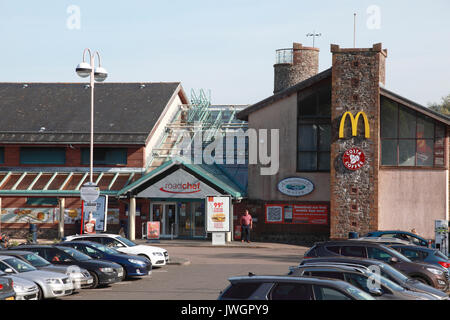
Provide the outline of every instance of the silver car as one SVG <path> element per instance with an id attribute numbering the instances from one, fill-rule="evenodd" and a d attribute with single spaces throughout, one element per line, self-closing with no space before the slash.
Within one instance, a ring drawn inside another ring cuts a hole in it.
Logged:
<path id="1" fill-rule="evenodd" d="M 29 280 L 35 282 L 38 286 L 39 291 L 38 295 L 38 299 L 55 298 L 72 294 L 74 287 L 72 282 L 68 276 L 60 273 L 39 270 L 33 267 L 33 266 L 22 260 L 11 256 L 0 255 L 0 270 L 10 275 L 12 275 L 22 279 Z"/>
<path id="2" fill-rule="evenodd" d="M 73 281 L 74 289 L 87 288 L 91 287 L 93 283 L 93 278 L 88 270 L 75 265 L 55 265 L 50 263 L 46 260 L 34 252 L 29 251 L 13 250 L 8 250 L 0 253 L 2 255 L 13 256 L 27 262 L 37 269 L 44 271 L 49 271 L 53 272 L 62 273 L 68 276 Z"/>
<path id="3" fill-rule="evenodd" d="M 13 288 L 16 294 L 16 300 L 36 300 L 38 299 L 39 291 L 38 287 L 34 282 L 17 277 L 16 276 L 8 275 L 2 271 L 0 271 L 0 277 L 10 278 L 13 282 Z"/>

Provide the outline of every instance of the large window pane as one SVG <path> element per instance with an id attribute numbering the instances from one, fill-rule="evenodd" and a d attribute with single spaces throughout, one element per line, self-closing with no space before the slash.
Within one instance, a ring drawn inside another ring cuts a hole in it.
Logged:
<path id="1" fill-rule="evenodd" d="M 433 166 L 433 144 L 434 146 L 433 140 L 417 140 L 417 165 L 420 166 Z"/>
<path id="2" fill-rule="evenodd" d="M 312 151 L 317 150 L 317 125 L 299 125 L 299 134 L 298 138 L 299 150 L 302 151 Z"/>
<path id="3" fill-rule="evenodd" d="M 321 152 L 320 151 L 319 156 L 318 170 L 323 171 L 331 170 L 330 169 L 330 153 L 328 152 Z"/>
<path id="4" fill-rule="evenodd" d="M 399 137 L 402 138 L 416 138 L 416 116 L 415 111 L 410 110 L 403 107 L 400 107 L 399 114 Z"/>
<path id="5" fill-rule="evenodd" d="M 20 149 L 20 164 L 58 164 L 62 165 L 65 164 L 65 148 L 55 148 L 45 147 L 41 148 L 25 147 Z"/>
<path id="6" fill-rule="evenodd" d="M 330 151 L 331 137 L 331 126 L 329 125 L 319 125 L 319 150 L 322 151 Z"/>
<path id="7" fill-rule="evenodd" d="M 381 129 L 381 138 L 397 138 L 398 134 L 398 108 L 397 103 L 390 100 L 383 98 L 381 106 L 381 119 L 380 123 Z"/>
<path id="8" fill-rule="evenodd" d="M 381 164 L 384 165 L 389 165 L 396 166 L 397 164 L 397 144 L 398 140 L 382 140 L 381 149 Z"/>
<path id="9" fill-rule="evenodd" d="M 318 111 L 318 116 L 321 117 L 331 117 L 331 88 L 326 88 L 328 89 L 322 90 L 320 91 L 318 96 L 319 100 Z"/>
<path id="10" fill-rule="evenodd" d="M 317 112 L 317 95 L 313 94 L 300 101 L 300 106 L 299 111 L 300 109 L 300 115 L 303 117 L 312 117 L 316 116 Z"/>
<path id="11" fill-rule="evenodd" d="M 418 117 L 417 120 L 417 138 L 420 139 L 425 138 L 430 139 L 434 139 L 434 122 L 429 119 L 426 119 L 422 117 Z"/>
<path id="12" fill-rule="evenodd" d="M 416 141 L 414 140 L 400 140 L 399 143 L 399 166 L 414 166 L 415 164 Z"/>
<path id="13" fill-rule="evenodd" d="M 299 171 L 313 171 L 317 170 L 317 153 L 315 152 L 299 152 L 298 155 L 298 162 L 297 166 Z"/>

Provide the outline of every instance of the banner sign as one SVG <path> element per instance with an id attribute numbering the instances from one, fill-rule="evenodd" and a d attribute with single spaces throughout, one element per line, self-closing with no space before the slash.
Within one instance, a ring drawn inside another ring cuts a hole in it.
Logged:
<path id="1" fill-rule="evenodd" d="M 150 221 L 148 222 L 147 223 L 147 233 L 146 238 L 149 240 L 159 240 L 160 238 L 160 222 L 158 221 Z"/>
<path id="2" fill-rule="evenodd" d="M 230 232 L 230 212 L 231 198 L 228 196 L 206 196 L 206 216 L 207 220 L 206 227 L 206 232 Z"/>
<path id="3" fill-rule="evenodd" d="M 265 206 L 265 222 L 273 224 L 303 224 L 328 225 L 328 206 L 319 204 L 301 204 L 297 205 L 287 204 L 269 204 Z"/>
<path id="4" fill-rule="evenodd" d="M 85 205 L 85 201 L 83 201 L 82 210 L 83 226 L 89 228 L 89 230 L 84 230 L 85 233 L 95 233 L 95 231 L 105 232 L 107 224 L 107 214 L 108 210 L 107 206 L 108 202 L 108 195 L 102 195 L 97 198 L 97 200 L 92 202 L 96 204 L 96 209 L 91 211 L 86 209 Z M 92 216 L 93 217 L 89 218 L 89 213 L 92 212 Z"/>

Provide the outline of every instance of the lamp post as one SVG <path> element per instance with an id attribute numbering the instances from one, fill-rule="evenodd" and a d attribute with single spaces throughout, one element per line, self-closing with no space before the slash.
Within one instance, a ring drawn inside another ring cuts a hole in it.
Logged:
<path id="1" fill-rule="evenodd" d="M 94 185 L 93 180 L 93 151 L 94 129 L 94 87 L 95 81 L 102 82 L 106 79 L 108 75 L 107 71 L 103 68 L 101 66 L 100 54 L 96 50 L 93 54 L 90 49 L 86 48 L 83 52 L 83 60 L 76 68 L 76 72 L 79 76 L 83 78 L 90 77 L 91 98 L 91 102 L 90 145 L 90 182 L 87 184 L 89 188 L 84 188 L 84 190 L 81 190 L 81 198 L 86 201 L 96 201 L 98 197 L 99 191 L 98 187 Z M 82 211 L 81 222 L 81 234 L 85 233 L 84 232 L 84 214 Z M 94 197 L 89 198 L 90 191 L 85 189 L 90 189 L 94 186 Z M 86 53 L 89 53 L 89 64 L 85 60 Z M 98 59 L 98 67 L 95 67 L 95 55 Z M 93 212 L 92 203 L 91 202 L 89 212 Z"/>
<path id="2" fill-rule="evenodd" d="M 101 67 L 101 62 L 100 55 L 97 50 L 93 54 L 89 48 L 86 48 L 83 53 L 83 61 L 76 67 L 76 71 L 79 76 L 83 78 L 90 77 L 91 99 L 91 117 L 90 146 L 90 183 L 93 184 L 93 157 L 94 117 L 94 87 L 95 81 L 102 82 L 107 78 L 108 74 L 106 70 Z M 89 53 L 90 63 L 85 62 L 86 53 Z M 95 67 L 95 56 L 99 57 L 98 58 L 98 67 Z"/>

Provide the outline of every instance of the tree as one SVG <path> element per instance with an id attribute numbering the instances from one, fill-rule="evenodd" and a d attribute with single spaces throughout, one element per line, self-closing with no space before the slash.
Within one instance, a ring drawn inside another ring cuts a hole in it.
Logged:
<path id="1" fill-rule="evenodd" d="M 450 94 L 445 97 L 443 97 L 441 103 L 433 103 L 428 105 L 429 108 L 434 111 L 441 113 L 445 115 L 450 116 Z"/>

